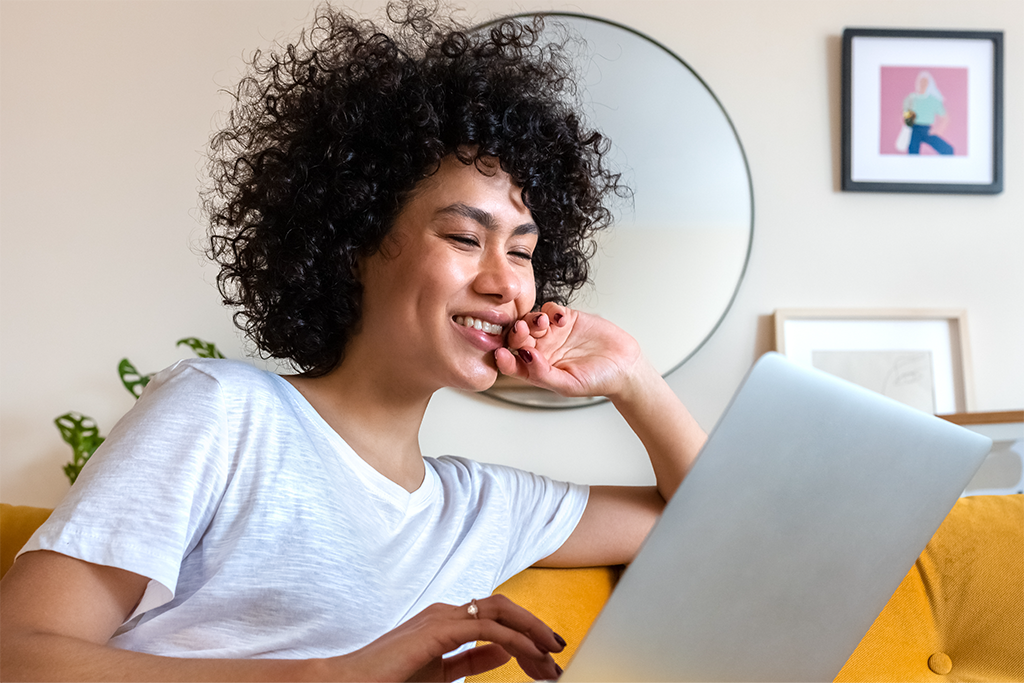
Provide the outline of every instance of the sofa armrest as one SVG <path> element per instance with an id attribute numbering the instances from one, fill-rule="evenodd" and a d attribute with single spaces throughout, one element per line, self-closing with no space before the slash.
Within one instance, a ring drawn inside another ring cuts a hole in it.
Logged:
<path id="1" fill-rule="evenodd" d="M 35 531 L 51 514 L 51 509 L 27 506 L 18 506 L 0 503 L 0 579 L 7 572 L 13 563 L 16 555 L 29 539 Z"/>

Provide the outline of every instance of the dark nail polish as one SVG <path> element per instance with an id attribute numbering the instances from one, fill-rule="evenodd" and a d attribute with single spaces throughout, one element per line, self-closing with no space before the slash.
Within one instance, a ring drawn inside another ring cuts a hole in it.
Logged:
<path id="1" fill-rule="evenodd" d="M 518 353 L 520 358 L 526 363 L 533 363 L 533 357 L 532 353 L 528 350 L 524 349 L 520 349 Z"/>
<path id="2" fill-rule="evenodd" d="M 563 674 L 563 670 L 557 663 L 555 665 L 558 678 L 559 677 Z"/>
<path id="3" fill-rule="evenodd" d="M 560 323 L 564 316 L 560 313 L 559 313 L 555 315 L 553 319 L 555 323 Z"/>
<path id="4" fill-rule="evenodd" d="M 555 639 L 563 649 L 565 648 L 567 644 L 563 637 L 562 637 L 557 633 L 553 633 Z"/>

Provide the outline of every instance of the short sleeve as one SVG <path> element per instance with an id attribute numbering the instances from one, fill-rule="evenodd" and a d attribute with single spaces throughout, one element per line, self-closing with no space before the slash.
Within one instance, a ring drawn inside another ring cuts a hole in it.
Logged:
<path id="1" fill-rule="evenodd" d="M 553 479 L 514 468 L 500 467 L 495 473 L 504 479 L 504 485 L 507 490 L 511 530 L 506 561 L 500 576 L 499 584 L 558 550 L 574 531 L 584 512 L 589 496 L 589 487 Z"/>
<path id="2" fill-rule="evenodd" d="M 124 569 L 152 580 L 137 613 L 163 604 L 173 597 L 182 560 L 198 540 L 213 515 L 228 473 L 225 406 L 219 382 L 186 360 L 154 376 L 135 406 L 121 419 L 83 469 L 67 497 L 27 543 L 22 552 L 46 549 L 92 563 Z"/>

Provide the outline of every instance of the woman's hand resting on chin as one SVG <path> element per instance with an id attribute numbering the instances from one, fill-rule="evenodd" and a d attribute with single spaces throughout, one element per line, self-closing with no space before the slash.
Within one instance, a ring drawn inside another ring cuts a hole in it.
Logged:
<path id="1" fill-rule="evenodd" d="M 611 398 L 624 391 L 640 376 L 653 370 L 644 358 L 636 340 L 614 324 L 598 316 L 581 312 L 550 302 L 543 305 L 540 312 L 531 312 L 515 323 L 509 331 L 505 347 L 494 352 L 499 372 L 519 378 L 535 386 L 551 390 L 563 396 L 605 396 Z"/>

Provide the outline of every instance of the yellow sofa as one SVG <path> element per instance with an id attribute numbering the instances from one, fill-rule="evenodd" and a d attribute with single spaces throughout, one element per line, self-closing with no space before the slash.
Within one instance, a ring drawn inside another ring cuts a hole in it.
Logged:
<path id="1" fill-rule="evenodd" d="M 1024 496 L 1018 495 L 968 497 L 959 500 L 835 680 L 845 681 L 1024 681 Z M 496 589 L 539 615 L 570 643 L 556 658 L 564 668 L 616 583 L 621 567 L 602 567 L 582 569 L 528 569 Z M 0 576 L 8 570 L 19 548 L 50 513 L 45 509 L 0 504 Z M 507 666 L 469 680 L 474 681 L 529 681 L 512 660 Z"/>

